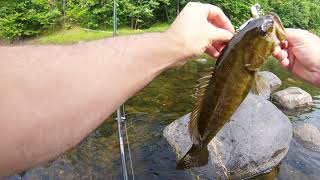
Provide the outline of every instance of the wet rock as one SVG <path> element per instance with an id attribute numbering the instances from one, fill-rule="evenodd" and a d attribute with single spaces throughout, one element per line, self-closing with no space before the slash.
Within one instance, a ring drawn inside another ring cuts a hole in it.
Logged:
<path id="1" fill-rule="evenodd" d="M 259 96 L 249 94 L 232 117 L 230 121 L 222 128 L 214 139 L 209 143 L 208 148 L 210 154 L 209 163 L 205 166 L 197 168 L 192 168 L 193 176 L 199 176 L 204 179 L 216 179 L 241 178 L 253 176 L 264 172 L 274 167 L 281 161 L 288 151 L 292 135 L 292 127 L 289 119 L 270 102 Z M 164 132 L 164 136 L 176 152 L 179 159 L 188 151 L 192 144 L 188 131 L 189 113 L 181 118 L 175 121 L 165 128 Z"/>
<path id="2" fill-rule="evenodd" d="M 317 151 L 320 151 L 320 131 L 317 127 L 310 123 L 296 123 L 293 129 L 294 135 L 294 136 L 301 141 L 306 148 Z"/>
<path id="3" fill-rule="evenodd" d="M 260 71 L 259 74 L 260 75 L 264 77 L 268 82 L 270 87 L 271 92 L 275 90 L 282 85 L 282 81 L 274 74 L 272 72 L 266 71 Z"/>
<path id="4" fill-rule="evenodd" d="M 310 106 L 311 104 L 312 106 L 312 96 L 308 93 L 301 89 L 297 87 L 290 87 L 288 88 L 275 93 L 272 98 L 275 103 L 283 109 L 288 110 L 294 110 Z"/>

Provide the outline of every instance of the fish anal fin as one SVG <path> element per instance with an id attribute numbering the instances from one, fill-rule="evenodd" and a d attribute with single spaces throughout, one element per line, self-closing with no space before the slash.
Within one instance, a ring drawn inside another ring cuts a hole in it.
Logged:
<path id="1" fill-rule="evenodd" d="M 201 110 L 203 105 L 204 97 L 206 93 L 207 88 L 213 75 L 213 68 L 211 68 L 209 72 L 207 72 L 198 80 L 198 84 L 196 87 L 196 100 L 195 104 L 191 113 L 189 125 L 189 131 L 190 137 L 194 145 L 195 144 L 199 144 L 200 139 L 201 139 L 198 127 L 198 121 Z"/>
<path id="2" fill-rule="evenodd" d="M 268 82 L 266 78 L 263 77 L 263 76 L 256 72 L 255 75 L 251 90 L 252 93 L 258 95 L 262 95 L 266 94 L 270 91 L 270 87 Z"/>

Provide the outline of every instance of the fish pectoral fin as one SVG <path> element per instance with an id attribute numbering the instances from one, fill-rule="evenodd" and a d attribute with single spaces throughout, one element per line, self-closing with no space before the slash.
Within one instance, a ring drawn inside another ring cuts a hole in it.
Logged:
<path id="1" fill-rule="evenodd" d="M 252 86 L 251 91 L 253 94 L 260 95 L 268 93 L 270 88 L 269 84 L 267 80 L 267 79 L 260 75 L 259 75 L 256 71 L 255 76 Z"/>
<path id="2" fill-rule="evenodd" d="M 190 116 L 189 127 L 188 126 L 190 137 L 191 139 L 194 144 L 199 144 L 200 138 L 201 140 L 200 133 L 198 127 L 198 122 L 201 110 L 203 105 L 204 97 L 205 95 L 211 79 L 213 75 L 213 69 L 211 69 L 203 75 L 198 81 L 198 83 L 196 93 L 196 101 Z"/>

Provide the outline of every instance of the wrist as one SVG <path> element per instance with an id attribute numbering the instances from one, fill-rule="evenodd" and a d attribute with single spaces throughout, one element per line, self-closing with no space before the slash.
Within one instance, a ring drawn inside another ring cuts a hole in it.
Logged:
<path id="1" fill-rule="evenodd" d="M 163 35 L 166 40 L 166 41 L 168 44 L 169 51 L 170 51 L 175 54 L 175 60 L 179 63 L 175 65 L 180 65 L 179 62 L 182 63 L 188 58 L 194 55 L 194 54 L 191 48 L 188 47 L 186 42 L 179 34 L 179 33 L 173 31 L 173 30 L 170 29 L 163 33 Z"/>

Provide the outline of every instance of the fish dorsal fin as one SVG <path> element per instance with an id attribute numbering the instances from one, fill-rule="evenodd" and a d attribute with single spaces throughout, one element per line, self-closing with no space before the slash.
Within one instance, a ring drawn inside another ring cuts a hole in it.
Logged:
<path id="1" fill-rule="evenodd" d="M 269 84 L 266 78 L 258 73 L 256 72 L 254 76 L 254 80 L 251 88 L 251 92 L 254 94 L 259 95 L 267 94 L 270 90 L 269 88 Z"/>
<path id="2" fill-rule="evenodd" d="M 191 113 L 189 125 L 189 133 L 193 144 L 199 144 L 200 139 L 201 139 L 198 127 L 198 121 L 201 109 L 202 109 L 205 93 L 206 93 L 208 85 L 209 85 L 211 77 L 213 76 L 213 68 L 210 68 L 210 69 L 208 72 L 204 73 L 202 77 L 198 80 L 198 83 L 196 87 L 196 100 L 195 104 Z"/>

